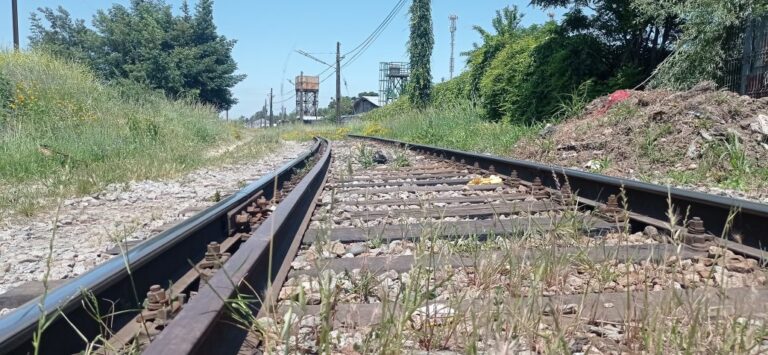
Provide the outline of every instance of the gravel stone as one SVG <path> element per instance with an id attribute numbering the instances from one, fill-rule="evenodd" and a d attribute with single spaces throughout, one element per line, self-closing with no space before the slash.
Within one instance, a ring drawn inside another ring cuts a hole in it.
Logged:
<path id="1" fill-rule="evenodd" d="M 61 207 L 53 249 L 51 274 L 58 279 L 71 278 L 81 274 L 110 258 L 104 251 L 114 246 L 117 239 L 132 241 L 144 240 L 160 231 L 159 227 L 181 220 L 182 212 L 193 208 L 199 210 L 214 204 L 212 197 L 218 192 L 223 197 L 241 188 L 243 182 L 247 183 L 288 162 L 309 148 L 310 143 L 285 142 L 280 150 L 263 158 L 242 164 L 199 169 L 179 178 L 159 181 L 137 181 L 109 185 L 102 191 L 90 196 L 66 199 Z M 8 262 L 0 276 L 0 294 L 25 282 L 42 279 L 49 254 L 49 243 L 53 228 L 53 210 L 44 214 L 28 218 L 12 216 L 0 220 L 0 259 Z"/>
<path id="2" fill-rule="evenodd" d="M 352 254 L 353 256 L 357 256 L 364 253 L 368 251 L 368 249 L 365 245 L 359 244 L 351 246 L 348 250 L 347 250 L 349 254 Z"/>

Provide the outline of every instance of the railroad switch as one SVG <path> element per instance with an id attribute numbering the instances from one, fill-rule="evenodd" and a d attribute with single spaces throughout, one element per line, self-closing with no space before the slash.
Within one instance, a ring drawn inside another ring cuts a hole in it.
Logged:
<path id="1" fill-rule="evenodd" d="M 144 310 L 141 313 L 141 317 L 137 317 L 137 322 L 144 323 L 141 328 L 141 337 L 153 336 L 159 333 L 167 324 L 181 309 L 186 299 L 186 294 L 181 294 L 175 295 L 175 298 L 167 291 L 159 285 L 152 285 L 147 293 Z"/>
<path id="2" fill-rule="evenodd" d="M 534 198 L 539 199 L 544 199 L 549 197 L 549 193 L 545 187 L 544 187 L 540 178 L 536 177 L 531 185 L 531 194 Z"/>
<path id="3" fill-rule="evenodd" d="M 683 241 L 695 248 L 708 248 L 708 247 L 714 239 L 714 235 L 707 233 L 702 219 L 698 217 L 694 217 L 687 222 L 687 226 L 683 233 Z"/>
<path id="4" fill-rule="evenodd" d="M 607 202 L 599 207 L 596 215 L 605 220 L 609 222 L 617 222 L 622 223 L 628 221 L 628 213 L 618 206 L 618 199 L 616 195 L 612 194 L 613 195 L 609 195 Z"/>

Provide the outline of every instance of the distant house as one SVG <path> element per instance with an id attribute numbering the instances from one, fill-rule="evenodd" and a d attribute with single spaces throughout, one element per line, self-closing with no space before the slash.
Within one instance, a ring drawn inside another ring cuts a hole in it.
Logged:
<path id="1" fill-rule="evenodd" d="M 380 107 L 379 102 L 379 98 L 376 96 L 360 96 L 353 104 L 353 110 L 355 115 L 356 115 L 368 112 L 372 110 Z"/>
<path id="2" fill-rule="evenodd" d="M 320 123 L 322 120 L 323 122 L 323 117 L 319 116 L 313 116 L 305 115 L 302 117 L 303 123 L 308 124 L 313 124 Z"/>

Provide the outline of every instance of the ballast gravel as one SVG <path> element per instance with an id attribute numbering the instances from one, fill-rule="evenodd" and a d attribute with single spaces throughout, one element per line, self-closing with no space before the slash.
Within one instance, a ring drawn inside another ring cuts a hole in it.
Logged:
<path id="1" fill-rule="evenodd" d="M 139 241 L 144 240 L 177 223 L 214 204 L 217 198 L 224 198 L 251 182 L 295 158 L 310 147 L 312 143 L 283 142 L 280 148 L 272 154 L 246 163 L 199 169 L 177 179 L 158 181 L 142 181 L 110 185 L 101 192 L 90 196 L 68 199 L 61 204 L 53 246 L 49 279 L 53 280 L 74 278 L 113 256 L 106 253 L 109 248 L 113 248 L 118 240 Z M 43 214 L 30 218 L 13 218 L 0 221 L 0 294 L 27 281 L 39 281 L 43 278 L 49 253 L 49 244 L 54 233 L 55 208 Z"/>

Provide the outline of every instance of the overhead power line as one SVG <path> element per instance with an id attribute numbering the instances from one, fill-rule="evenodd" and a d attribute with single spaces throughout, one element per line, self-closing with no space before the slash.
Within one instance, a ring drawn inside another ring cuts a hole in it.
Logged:
<path id="1" fill-rule="evenodd" d="M 345 61 L 342 65 L 343 68 L 351 64 L 363 54 L 376 40 L 384 31 L 402 9 L 408 2 L 407 0 L 400 0 L 393 8 L 385 18 L 373 32 L 362 42 L 357 46 L 343 55 L 345 57 Z M 333 68 L 329 67 L 317 75 L 321 76 Z M 321 83 L 331 77 L 334 74 L 332 73 L 322 79 Z"/>

